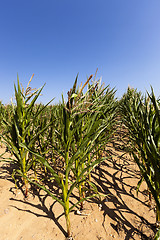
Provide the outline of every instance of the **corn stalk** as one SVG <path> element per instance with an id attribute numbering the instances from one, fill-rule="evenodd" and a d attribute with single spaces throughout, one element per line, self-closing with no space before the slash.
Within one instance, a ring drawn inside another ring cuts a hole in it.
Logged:
<path id="1" fill-rule="evenodd" d="M 155 201 L 156 205 L 156 221 L 159 226 L 160 220 L 160 160 L 160 107 L 159 102 L 160 101 L 156 100 L 152 87 L 151 89 L 151 94 L 147 93 L 147 96 L 143 97 L 133 89 L 128 89 L 127 93 L 124 97 L 121 106 L 121 111 L 126 128 L 127 127 L 130 134 L 130 138 L 132 142 L 133 156 L 140 170 L 142 177 L 138 185 L 138 189 L 143 179 L 145 180 L 150 191 Z M 158 236 L 160 234 L 160 230 L 156 233 L 155 239 L 159 239 Z"/>
<path id="2" fill-rule="evenodd" d="M 36 160 L 43 164 L 51 175 L 51 179 L 56 181 L 60 189 L 59 193 L 54 194 L 54 190 L 31 179 L 26 178 L 32 183 L 38 186 L 48 193 L 52 198 L 60 203 L 63 207 L 66 221 L 67 235 L 69 238 L 71 235 L 71 227 L 69 214 L 72 209 L 82 203 L 85 200 L 97 196 L 97 192 L 86 197 L 83 193 L 83 188 L 89 176 L 94 167 L 106 158 L 95 159 L 96 150 L 95 150 L 99 142 L 106 143 L 106 131 L 109 131 L 111 118 L 105 116 L 99 117 L 103 115 L 102 111 L 103 102 L 101 102 L 102 105 L 98 106 L 98 98 L 91 102 L 91 98 L 88 98 L 88 92 L 83 94 L 84 85 L 80 90 L 76 90 L 77 77 L 73 86 L 73 87 L 68 94 L 68 100 L 66 104 L 62 96 L 62 103 L 57 106 L 56 117 L 59 120 L 55 122 L 52 134 L 53 138 L 52 143 L 53 152 L 61 159 L 63 159 L 64 163 L 63 167 L 59 170 L 54 168 L 53 161 L 49 161 L 44 155 L 34 151 L 26 145 L 22 143 L 21 146 L 25 148 L 36 157 Z M 73 191 L 78 188 L 80 196 L 75 204 L 69 202 Z M 90 156 L 90 159 L 88 163 L 88 156 Z"/>
<path id="3" fill-rule="evenodd" d="M 22 180 L 25 187 L 25 197 L 28 193 L 28 188 L 27 173 L 31 168 L 34 161 L 34 157 L 33 159 L 29 157 L 29 151 L 25 148 L 21 146 L 21 144 L 25 145 L 34 150 L 36 141 L 39 135 L 43 133 L 47 129 L 50 124 L 46 125 L 43 129 L 38 129 L 35 123 L 37 118 L 40 114 L 45 108 L 48 104 L 42 108 L 38 109 L 34 112 L 34 105 L 42 90 L 44 86 L 42 88 L 32 91 L 28 84 L 25 93 L 23 87 L 21 89 L 20 85 L 18 75 L 17 78 L 17 88 L 14 83 L 16 105 L 12 101 L 11 110 L 12 112 L 11 119 L 5 119 L 3 116 L 3 124 L 4 128 L 3 137 L 3 141 L 11 151 L 15 158 L 10 158 L 9 160 L 15 163 L 16 167 L 13 171 L 12 177 L 13 176 L 14 180 L 16 176 L 20 176 Z M 8 159 L 4 159 L 4 161 L 8 160 Z M 32 79 L 31 77 L 29 84 Z"/>

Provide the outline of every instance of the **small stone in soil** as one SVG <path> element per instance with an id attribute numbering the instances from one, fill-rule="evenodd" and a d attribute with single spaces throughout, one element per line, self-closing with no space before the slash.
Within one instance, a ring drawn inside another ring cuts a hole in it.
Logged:
<path id="1" fill-rule="evenodd" d="M 4 210 L 4 213 L 7 214 L 9 213 L 9 209 L 8 208 Z"/>

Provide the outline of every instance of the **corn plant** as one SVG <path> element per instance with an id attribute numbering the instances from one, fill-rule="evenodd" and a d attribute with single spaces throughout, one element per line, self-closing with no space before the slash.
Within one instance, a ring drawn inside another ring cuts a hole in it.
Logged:
<path id="1" fill-rule="evenodd" d="M 88 134 L 83 140 L 76 152 L 71 155 L 70 154 L 69 149 L 75 129 L 74 128 L 73 132 L 68 128 L 69 126 L 66 122 L 65 125 L 67 128 L 66 130 L 68 134 L 67 136 L 66 134 L 67 140 L 63 154 L 61 153 L 64 158 L 64 168 L 62 172 L 58 172 L 53 168 L 51 163 L 48 160 L 41 156 L 37 153 L 30 150 L 30 152 L 36 156 L 37 160 L 41 163 L 43 163 L 50 173 L 52 178 L 56 181 L 61 191 L 62 192 L 57 195 L 56 196 L 50 188 L 50 190 L 45 186 L 32 180 L 29 179 L 30 182 L 33 183 L 44 190 L 45 191 L 55 200 L 59 202 L 63 207 L 66 220 L 67 232 L 67 236 L 70 237 L 71 235 L 70 223 L 70 219 L 69 215 L 70 211 L 82 201 L 85 201 L 82 198 L 73 205 L 71 207 L 69 201 L 72 193 L 75 188 L 78 187 L 81 182 L 85 180 L 88 175 L 88 170 L 90 171 L 101 161 L 105 159 L 99 159 L 93 160 L 89 166 L 85 166 L 76 179 L 70 178 L 72 172 L 72 168 L 75 161 L 82 151 L 84 154 L 81 158 L 81 163 L 84 162 L 88 155 L 93 149 L 94 143 L 97 137 L 105 130 L 106 126 L 102 125 L 97 129 L 96 130 L 96 126 L 92 123 L 93 124 Z M 85 199 L 93 197 L 94 197 L 98 194 L 93 194 L 93 195 L 85 198 Z M 26 146 L 22 145 L 21 146 L 25 148 L 25 147 Z"/>
<path id="2" fill-rule="evenodd" d="M 87 79 L 88 88 L 87 93 L 80 95 L 77 89 L 77 95 L 74 95 L 74 99 L 72 109 L 73 113 L 76 108 L 76 115 L 75 122 L 77 123 L 79 119 L 83 116 L 83 121 L 79 126 L 79 127 L 75 133 L 75 145 L 73 151 L 75 151 L 76 147 L 80 145 L 84 137 L 84 136 L 88 134 L 89 127 L 92 121 L 97 123 L 97 129 L 101 125 L 101 121 L 106 124 L 106 130 L 95 139 L 94 148 L 91 153 L 89 153 L 87 158 L 84 163 L 81 160 L 81 156 L 76 160 L 75 165 L 74 174 L 76 178 L 83 169 L 85 165 L 89 166 L 92 161 L 93 156 L 97 155 L 97 159 L 101 158 L 101 154 L 98 154 L 109 140 L 113 132 L 113 128 L 116 110 L 116 104 L 114 100 L 114 89 L 110 89 L 108 85 L 105 89 L 100 83 L 100 81 L 94 82 L 90 85 Z M 85 197 L 84 191 L 86 188 L 83 183 L 79 185 L 79 190 L 80 198 Z M 96 191 L 96 189 L 93 183 L 91 183 L 91 176 L 90 171 L 88 175 L 88 179 L 89 189 L 92 185 Z M 83 201 L 81 204 L 81 209 L 83 209 Z M 79 109 L 76 105 L 78 101 L 79 104 Z M 83 156 L 83 153 L 80 154 Z M 94 155 L 93 153 L 94 150 Z M 85 181 L 86 183 L 86 178 Z"/>
<path id="3" fill-rule="evenodd" d="M 127 93 L 124 97 L 121 107 L 121 111 L 123 116 L 124 122 L 127 127 L 130 134 L 130 137 L 133 144 L 133 150 L 132 154 L 140 170 L 142 177 L 138 185 L 138 189 L 143 180 L 145 180 L 150 191 L 155 201 L 156 205 L 156 219 L 158 226 L 160 222 L 160 160 L 160 105 L 158 100 L 156 100 L 154 93 L 152 88 L 151 94 L 147 93 L 147 96 L 143 97 L 140 93 L 138 93 L 132 89 L 128 89 Z M 156 233 L 155 239 L 159 239 L 160 235 L 160 230 Z"/>
<path id="4" fill-rule="evenodd" d="M 1 101 L 0 102 L 0 127 L 2 123 L 2 115 L 4 108 L 4 107 Z"/>
<path id="5" fill-rule="evenodd" d="M 34 112 L 34 105 L 42 90 L 44 86 L 41 88 L 36 90 L 32 90 L 29 86 L 30 82 L 31 82 L 32 78 L 30 80 L 27 87 L 25 93 L 23 88 L 20 87 L 19 79 L 17 76 L 17 88 L 14 83 L 15 94 L 15 98 L 16 104 L 12 102 L 11 109 L 12 113 L 11 115 L 11 119 L 6 119 L 4 116 L 3 121 L 4 130 L 3 135 L 3 141 L 7 146 L 14 156 L 13 158 L 9 158 L 8 160 L 15 163 L 16 167 L 13 171 L 12 178 L 17 179 L 14 177 L 21 176 L 22 180 L 25 187 L 25 196 L 27 196 L 28 191 L 28 187 L 27 174 L 30 169 L 33 165 L 34 159 L 29 157 L 29 151 L 22 147 L 21 148 L 21 144 L 25 144 L 32 149 L 34 149 L 37 138 L 42 133 L 48 128 L 49 124 L 42 128 L 44 129 L 39 129 L 35 124 L 37 118 L 40 114 L 45 108 L 46 106 L 39 108 Z M 7 159 L 4 159 L 5 162 Z"/>
<path id="6" fill-rule="evenodd" d="M 52 136 L 54 136 L 54 140 L 52 140 L 52 147 L 55 153 L 63 162 L 63 168 L 59 169 L 55 168 L 52 161 L 49 160 L 42 155 L 34 151 L 24 144 L 20 145 L 30 151 L 36 158 L 36 160 L 43 164 L 51 175 L 51 179 L 54 179 L 57 183 L 60 189 L 59 193 L 54 194 L 54 190 L 31 179 L 27 179 L 48 193 L 53 199 L 57 201 L 63 206 L 65 218 L 66 219 L 67 235 L 69 237 L 71 236 L 70 217 L 69 213 L 74 207 L 79 205 L 86 199 L 97 196 L 97 193 L 94 192 L 88 196 L 83 195 L 83 185 L 86 181 L 88 176 L 95 166 L 106 158 L 95 159 L 95 155 L 96 151 L 95 150 L 100 141 L 105 142 L 106 135 L 105 134 L 110 125 L 105 116 L 103 118 L 98 116 L 103 114 L 102 110 L 103 102 L 98 108 L 98 101 L 101 98 L 95 100 L 95 102 L 91 102 L 91 98 L 88 98 L 88 91 L 85 95 L 83 92 L 84 86 L 88 83 L 91 78 L 91 76 L 80 90 L 76 90 L 77 78 L 76 79 L 72 89 L 68 92 L 68 100 L 66 104 L 62 97 L 62 103 L 57 106 L 56 116 L 58 120 L 52 130 Z M 71 204 L 70 199 L 73 192 L 78 188 L 80 197 L 75 204 Z M 88 163 L 88 156 L 90 156 L 90 160 Z M 99 139 L 99 141 L 95 140 Z"/>

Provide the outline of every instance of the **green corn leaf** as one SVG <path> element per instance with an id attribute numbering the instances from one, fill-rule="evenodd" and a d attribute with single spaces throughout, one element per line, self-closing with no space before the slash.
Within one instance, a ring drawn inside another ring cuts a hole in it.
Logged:
<path id="1" fill-rule="evenodd" d="M 42 185 L 35 181 L 33 181 L 29 178 L 27 178 L 28 181 L 33 184 L 44 190 L 44 191 L 48 193 L 48 195 L 52 197 L 52 198 L 58 202 L 64 207 L 65 207 L 65 205 L 63 201 L 56 196 L 48 189 L 43 185 Z"/>
<path id="2" fill-rule="evenodd" d="M 26 149 L 36 156 L 37 157 L 37 161 L 38 160 L 43 163 L 43 164 L 49 171 L 55 179 L 59 185 L 60 187 L 61 185 L 60 179 L 59 177 L 50 165 L 46 159 L 39 154 L 33 151 L 23 144 L 20 144 L 20 146 Z"/>
<path id="3" fill-rule="evenodd" d="M 160 229 L 159 229 L 156 234 L 154 238 L 154 240 L 160 240 Z"/>

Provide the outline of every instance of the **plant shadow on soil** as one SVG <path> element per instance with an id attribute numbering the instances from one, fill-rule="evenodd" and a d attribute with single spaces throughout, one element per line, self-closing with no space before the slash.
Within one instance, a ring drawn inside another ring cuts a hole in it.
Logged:
<path id="1" fill-rule="evenodd" d="M 140 203 L 149 208 L 146 202 L 141 200 L 132 193 L 136 191 L 135 190 L 136 186 L 126 183 L 127 178 L 134 178 L 138 180 L 140 177 L 139 171 L 136 170 L 130 167 L 133 162 L 133 160 L 124 157 L 124 152 L 120 151 L 117 154 L 112 147 L 114 157 L 116 155 L 118 156 L 116 161 L 111 158 L 105 161 L 98 166 L 92 174 L 93 181 L 97 188 L 99 192 L 103 194 L 107 194 L 107 196 L 104 200 L 100 202 L 96 199 L 86 200 L 91 203 L 101 203 L 103 212 L 103 221 L 102 225 L 104 226 L 106 216 L 108 216 L 115 222 L 109 224 L 119 235 L 122 231 L 125 236 L 124 240 L 134 239 L 134 235 L 135 233 L 139 235 L 140 239 L 153 239 L 154 234 L 156 230 L 155 225 L 148 222 L 148 220 L 141 216 L 129 207 L 127 203 L 124 201 L 123 196 L 129 197 L 135 200 Z M 33 211 L 25 209 L 25 210 L 12 205 L 15 208 L 20 211 L 25 211 L 35 215 L 38 217 L 42 216 L 53 220 L 62 233 L 67 237 L 67 233 L 59 222 L 59 218 L 65 214 L 61 213 L 57 218 L 53 212 L 54 201 L 48 209 L 45 202 L 49 194 L 41 194 L 41 190 L 36 189 L 38 188 L 33 188 L 33 195 L 38 197 L 40 204 L 34 204 L 25 199 L 24 200 L 13 198 L 15 197 L 9 199 L 13 201 L 18 201 L 31 206 L 40 210 L 46 215 L 38 214 Z M 11 176 L 12 169 L 14 168 L 14 165 L 6 165 L 1 167 L 0 172 L 0 179 L 6 179 L 12 182 L 14 182 Z M 127 213 L 138 219 L 137 222 L 141 226 L 136 226 L 127 219 L 124 213 Z M 146 225 L 151 233 L 149 238 L 142 230 L 142 226 Z M 17 185 L 24 195 L 23 188 L 21 182 L 17 180 Z M 10 191 L 15 195 L 15 189 L 11 188 Z M 107 206 L 108 203 L 112 203 L 114 207 Z M 146 195 L 141 190 L 140 193 Z M 126 190 L 127 187 L 130 190 Z M 73 197 L 77 197 L 74 194 Z"/>
<path id="2" fill-rule="evenodd" d="M 130 167 L 131 165 L 135 165 L 134 161 L 129 156 L 128 160 L 125 156 L 124 152 L 116 154 L 113 150 L 114 156 L 117 155 L 115 161 L 111 156 L 111 159 L 104 162 L 100 165 L 94 173 L 92 173 L 92 177 L 97 188 L 99 192 L 103 194 L 106 193 L 108 197 L 101 202 L 103 211 L 103 219 L 104 217 L 103 223 L 104 225 L 106 214 L 116 223 L 110 223 L 111 227 L 119 234 L 123 232 L 125 236 L 124 240 L 134 239 L 135 232 L 140 238 L 145 240 L 152 239 L 156 231 L 155 224 L 150 223 L 149 221 L 135 211 L 131 209 L 125 201 L 124 202 L 125 197 L 129 197 L 132 200 L 133 199 L 147 207 L 148 207 L 148 211 L 150 210 L 147 201 L 142 201 L 137 195 L 132 193 L 136 191 L 136 185 L 132 185 L 125 180 L 133 178 L 138 180 L 140 179 L 140 175 L 139 171 L 135 169 Z M 137 222 L 138 227 L 136 227 L 129 221 L 125 215 L 127 213 L 134 218 L 138 219 Z M 149 228 L 152 233 L 149 237 L 142 231 L 142 226 L 146 225 L 148 229 Z M 139 194 L 140 193 L 146 196 L 145 191 L 139 190 Z M 114 207 L 107 207 L 108 203 L 113 203 Z M 114 173 L 110 173 L 109 169 L 112 169 Z M 114 193 L 112 191 L 114 188 Z"/>
<path id="3" fill-rule="evenodd" d="M 55 215 L 52 210 L 56 202 L 57 201 L 53 201 L 53 203 L 48 208 L 45 203 L 46 200 L 49 195 L 46 193 L 42 192 L 42 190 L 33 185 L 31 187 L 31 191 L 29 191 L 29 195 L 30 194 L 34 197 L 32 198 L 38 197 L 39 203 L 37 204 L 35 204 L 29 201 L 29 199 L 25 197 L 25 191 L 24 191 L 21 179 L 18 179 L 16 182 L 17 188 L 15 187 L 11 187 L 9 191 L 12 192 L 12 193 L 15 197 L 10 198 L 11 201 L 20 202 L 22 203 L 30 206 L 43 212 L 42 213 L 42 214 L 35 213 L 35 212 L 28 209 L 29 210 L 25 209 L 25 210 L 13 205 L 10 205 L 10 206 L 15 208 L 19 211 L 24 211 L 34 215 L 38 217 L 43 217 L 48 218 L 53 220 L 57 227 L 58 227 L 65 237 L 67 237 L 67 233 L 60 223 L 58 221 L 59 218 L 64 215 L 63 213 L 57 217 L 55 217 Z M 13 169 L 15 169 L 16 166 L 13 164 L 4 164 L 6 165 L 2 165 L 0 169 L 0 179 L 5 179 L 15 184 L 15 183 L 12 177 L 11 177 Z M 17 199 L 16 196 L 16 192 L 19 188 L 23 195 L 23 200 L 21 199 Z M 54 188 L 53 188 L 54 192 L 58 191 Z"/>

